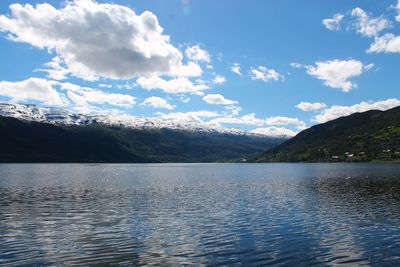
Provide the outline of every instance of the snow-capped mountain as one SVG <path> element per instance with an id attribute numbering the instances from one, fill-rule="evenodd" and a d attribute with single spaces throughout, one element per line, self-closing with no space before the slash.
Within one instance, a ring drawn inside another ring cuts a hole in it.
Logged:
<path id="1" fill-rule="evenodd" d="M 125 163 L 200 162 L 241 162 L 278 145 L 286 139 L 252 134 L 241 130 L 210 126 L 204 124 L 129 116 L 105 115 L 90 115 L 80 114 L 57 108 L 48 108 L 32 105 L 10 104 L 0 104 L 0 162 L 71 163 Z M 147 131 L 146 129 L 163 129 L 158 131 Z M 69 127 L 76 125 L 80 127 Z"/>
<path id="2" fill-rule="evenodd" d="M 64 109 L 52 107 L 45 107 L 29 104 L 18 104 L 0 103 L 0 116 L 16 118 L 21 120 L 42 122 L 57 125 L 89 125 L 94 123 L 107 125 L 108 126 L 115 126 L 139 129 L 163 128 L 177 130 L 184 130 L 194 132 L 203 132 L 227 134 L 261 136 L 259 135 L 235 128 L 228 128 L 210 125 L 203 123 L 167 120 L 156 118 L 139 117 L 127 115 L 99 115 L 79 114 Z"/>

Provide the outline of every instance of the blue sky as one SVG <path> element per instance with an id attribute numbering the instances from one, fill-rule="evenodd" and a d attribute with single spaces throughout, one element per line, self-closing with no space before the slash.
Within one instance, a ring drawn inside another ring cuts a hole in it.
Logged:
<path id="1" fill-rule="evenodd" d="M 58 106 L 78 112 L 125 114 L 240 128 L 269 135 L 284 134 L 291 135 L 309 126 L 355 112 L 376 109 L 384 110 L 399 105 L 400 33 L 400 2 L 392 1 L 217 1 L 206 0 L 96 1 L 85 0 L 64 2 L 56 1 L 7 1 L 0 3 L 0 100 L 5 102 L 33 103 L 45 106 Z"/>

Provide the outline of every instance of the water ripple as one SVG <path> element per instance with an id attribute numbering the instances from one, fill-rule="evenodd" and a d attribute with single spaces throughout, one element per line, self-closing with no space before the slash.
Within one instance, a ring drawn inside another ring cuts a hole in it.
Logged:
<path id="1" fill-rule="evenodd" d="M 97 266 L 189 265 L 254 266 L 266 265 L 283 266 L 329 266 L 333 265 L 354 266 L 400 266 L 400 165 L 358 164 L 282 164 L 236 165 L 232 164 L 156 165 L 44 165 L 0 165 L 0 266 Z"/>

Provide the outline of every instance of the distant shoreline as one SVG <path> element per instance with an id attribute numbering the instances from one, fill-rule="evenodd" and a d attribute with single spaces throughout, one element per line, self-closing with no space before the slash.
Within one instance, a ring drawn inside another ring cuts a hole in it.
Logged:
<path id="1" fill-rule="evenodd" d="M 250 162 L 252 161 L 244 162 L 0 162 L 1 165 L 12 164 L 72 164 L 117 164 L 126 165 L 130 164 L 141 165 L 145 165 L 158 164 L 156 165 L 169 164 L 244 164 L 242 165 L 249 164 L 275 164 L 273 163 L 282 164 L 286 163 L 291 164 L 314 164 L 318 163 L 337 164 L 345 163 L 352 164 L 370 163 L 371 164 L 400 164 L 400 160 L 387 161 L 377 160 L 371 161 L 352 161 L 354 162 L 346 161 L 334 161 L 336 162 L 330 161 L 281 161 L 259 162 Z"/>

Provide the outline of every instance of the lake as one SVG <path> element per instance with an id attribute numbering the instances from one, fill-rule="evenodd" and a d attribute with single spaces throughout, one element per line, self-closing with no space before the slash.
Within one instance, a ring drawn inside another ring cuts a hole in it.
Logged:
<path id="1" fill-rule="evenodd" d="M 110 266 L 165 265 L 234 265 L 315 266 L 348 265 L 359 266 L 400 266 L 400 164 L 334 164 L 0 164 L 0 266 L 89 266 L 93 265 Z"/>

